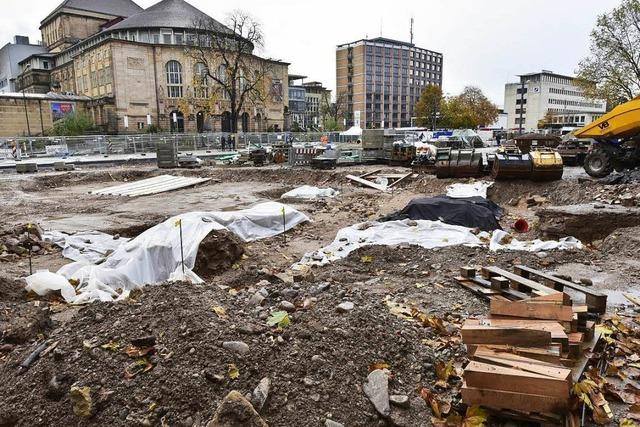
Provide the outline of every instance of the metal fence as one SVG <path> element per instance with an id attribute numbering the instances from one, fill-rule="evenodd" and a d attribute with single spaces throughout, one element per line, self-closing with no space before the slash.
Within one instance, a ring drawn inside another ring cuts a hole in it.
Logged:
<path id="1" fill-rule="evenodd" d="M 268 146 L 275 144 L 309 144 L 319 142 L 323 139 L 329 143 L 350 142 L 355 141 L 359 137 L 349 136 L 342 136 L 336 132 L 331 133 L 236 133 L 233 139 L 229 133 L 184 134 L 148 134 L 111 136 L 107 135 L 66 137 L 28 137 L 0 138 L 0 159 L 12 159 L 18 157 L 56 157 L 94 155 L 131 154 L 155 152 L 157 143 L 177 142 L 178 150 L 182 152 L 208 150 L 241 150 L 247 148 L 250 144 Z"/>

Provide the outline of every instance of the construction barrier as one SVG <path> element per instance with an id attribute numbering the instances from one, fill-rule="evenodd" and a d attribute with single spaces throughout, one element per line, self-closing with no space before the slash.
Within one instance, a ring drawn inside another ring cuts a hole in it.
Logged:
<path id="1" fill-rule="evenodd" d="M 289 166 L 309 166 L 313 158 L 320 155 L 325 151 L 321 149 L 313 147 L 290 147 L 289 151 L 288 162 Z"/>

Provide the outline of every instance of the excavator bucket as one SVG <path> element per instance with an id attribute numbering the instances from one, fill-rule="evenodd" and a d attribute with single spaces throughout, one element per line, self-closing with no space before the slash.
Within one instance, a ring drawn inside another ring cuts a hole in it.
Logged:
<path id="1" fill-rule="evenodd" d="M 532 169 L 532 163 L 530 154 L 526 154 L 511 152 L 496 152 L 494 160 L 491 175 L 495 180 L 510 179 L 528 179 L 531 177 Z"/>
<path id="2" fill-rule="evenodd" d="M 557 151 L 539 149 L 541 150 L 535 150 L 530 152 L 532 167 L 531 179 L 535 181 L 548 181 L 561 179 L 563 174 L 563 163 L 562 158 Z"/>
<path id="3" fill-rule="evenodd" d="M 439 149 L 436 158 L 436 176 L 439 178 L 453 178 L 476 177 L 482 176 L 482 154 L 477 152 L 473 149 L 467 149 L 453 150 L 449 147 L 444 149 Z"/>

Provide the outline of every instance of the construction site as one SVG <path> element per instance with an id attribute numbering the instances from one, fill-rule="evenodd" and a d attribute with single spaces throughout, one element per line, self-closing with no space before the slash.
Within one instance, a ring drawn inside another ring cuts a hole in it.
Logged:
<path id="1" fill-rule="evenodd" d="M 418 143 L 412 137 L 365 131 L 358 143 L 248 144 L 231 153 L 203 145 L 201 157 L 168 138 L 146 155 L 125 160 L 116 153 L 95 152 L 97 162 L 81 161 L 90 157 L 28 157 L 6 166 L 0 177 L 2 226 L 0 237 L 0 425 L 325 426 L 523 425 L 612 425 L 640 417 L 639 313 L 640 174 L 628 168 L 599 179 L 588 175 L 583 166 L 567 166 L 558 147 L 510 142 L 500 147 L 486 147 L 464 136 L 440 144 Z"/>

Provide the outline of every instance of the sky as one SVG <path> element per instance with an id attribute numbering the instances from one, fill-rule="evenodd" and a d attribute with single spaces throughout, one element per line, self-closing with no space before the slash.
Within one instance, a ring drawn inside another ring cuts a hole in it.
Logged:
<path id="1" fill-rule="evenodd" d="M 307 75 L 310 81 L 320 81 L 331 89 L 335 88 L 335 45 L 380 36 L 405 41 L 410 39 L 410 19 L 414 18 L 414 43 L 420 47 L 444 53 L 443 90 L 446 95 L 457 95 L 467 85 L 479 86 L 495 104 L 501 106 L 504 102 L 504 84 L 518 80 L 516 75 L 539 71 L 543 69 L 570 75 L 574 74 L 578 64 L 589 52 L 589 36 L 598 16 L 619 5 L 620 0 L 342 0 L 307 1 L 293 0 L 237 0 L 230 2 L 207 0 L 187 0 L 205 13 L 222 22 L 233 9 L 247 11 L 261 23 L 265 37 L 265 47 L 262 55 L 290 62 L 289 73 Z M 40 40 L 39 22 L 59 4 L 62 0 L 0 0 L 4 11 L 0 23 L 0 45 L 10 41 L 15 34 L 28 35 L 33 40 Z M 133 0 L 143 7 L 148 7 L 159 0 Z"/>

